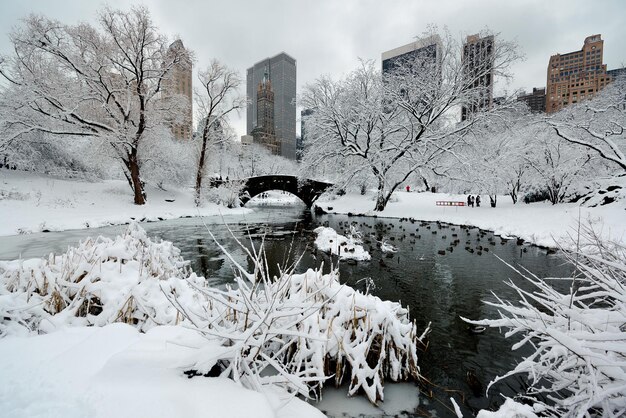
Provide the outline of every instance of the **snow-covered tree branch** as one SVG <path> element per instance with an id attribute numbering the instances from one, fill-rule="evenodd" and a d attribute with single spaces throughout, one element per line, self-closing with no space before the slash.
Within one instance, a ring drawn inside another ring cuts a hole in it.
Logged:
<path id="1" fill-rule="evenodd" d="M 196 171 L 195 192 L 195 204 L 199 206 L 205 167 L 206 156 L 209 146 L 226 140 L 223 131 L 228 115 L 245 107 L 246 98 L 238 93 L 238 89 L 242 82 L 237 73 L 229 69 L 214 58 L 205 70 L 199 72 L 198 77 L 201 87 L 195 90 L 196 111 L 201 124 L 198 129 L 200 139 L 200 152 Z"/>
<path id="2" fill-rule="evenodd" d="M 493 45 L 493 53 L 489 61 L 468 71 L 467 65 L 459 55 L 460 45 L 445 33 L 443 40 L 437 33 L 429 33 L 431 39 L 436 39 L 438 53 L 434 56 L 423 54 L 409 61 L 400 63 L 391 71 L 381 75 L 372 62 L 366 62 L 342 80 L 336 81 L 324 77 L 305 87 L 302 99 L 303 106 L 311 111 L 306 120 L 307 138 L 304 162 L 310 168 L 333 162 L 350 171 L 348 178 L 357 177 L 357 173 L 368 169 L 377 182 L 377 194 L 375 210 L 380 211 L 384 209 L 394 191 L 412 175 L 423 177 L 423 173 L 435 169 L 443 157 L 463 158 L 454 152 L 463 141 L 465 133 L 480 123 L 490 111 L 489 106 L 474 112 L 467 121 L 456 123 L 455 116 L 461 107 L 474 102 L 484 88 L 477 80 L 487 75 L 506 75 L 509 65 L 519 58 L 515 44 L 498 41 Z"/>
<path id="3" fill-rule="evenodd" d="M 626 174 L 626 79 L 618 78 L 595 97 L 564 109 L 545 121 L 560 138 L 571 143 L 592 151 L 611 164 L 620 168 Z"/>
<path id="4" fill-rule="evenodd" d="M 15 53 L 3 63 L 1 74 L 8 82 L 2 92 L 3 124 L 3 142 L 18 140 L 23 133 L 38 131 L 56 135 L 90 137 L 110 145 L 123 165 L 124 172 L 133 191 L 135 204 L 146 203 L 140 174 L 141 160 L 138 149 L 145 137 L 161 124 L 175 118 L 184 102 L 172 98 L 170 102 L 161 99 L 163 84 L 175 66 L 191 58 L 183 51 L 168 51 L 168 42 L 158 31 L 145 7 L 134 7 L 128 12 L 106 8 L 98 15 L 99 28 L 84 23 L 71 26 L 42 16 L 30 15 L 11 35 Z"/>
<path id="5" fill-rule="evenodd" d="M 533 353 L 525 358 L 510 372 L 492 382 L 490 386 L 514 374 L 527 375 L 530 386 L 526 394 L 532 401 L 542 405 L 543 415 L 557 417 L 577 417 L 590 416 L 613 417 L 623 416 L 626 412 L 626 335 L 625 331 L 626 311 L 626 249 L 620 244 L 602 242 L 591 228 L 585 227 L 581 233 L 579 251 L 566 254 L 575 268 L 569 293 L 561 293 L 554 288 L 552 281 L 541 279 L 527 272 L 518 272 L 534 287 L 533 291 L 526 290 L 512 281 L 508 283 L 518 295 L 518 302 L 507 301 L 497 298 L 495 302 L 487 302 L 499 310 L 501 318 L 470 322 L 474 324 L 507 328 L 507 337 L 516 335 L 522 338 L 514 345 L 513 349 L 526 345 L 530 346 Z"/>

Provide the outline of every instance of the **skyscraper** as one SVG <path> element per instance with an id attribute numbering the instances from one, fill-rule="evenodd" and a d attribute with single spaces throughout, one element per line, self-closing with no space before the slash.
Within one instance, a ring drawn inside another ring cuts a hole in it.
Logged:
<path id="1" fill-rule="evenodd" d="M 163 90 L 162 97 L 167 98 L 177 95 L 182 95 L 186 100 L 188 105 L 182 118 L 182 122 L 171 125 L 172 135 L 177 139 L 184 139 L 191 140 L 193 128 L 192 107 L 192 63 L 181 40 L 176 40 L 168 47 L 168 53 L 174 54 L 178 52 L 182 51 L 185 58 L 174 67 L 168 79 L 164 80 L 162 90 Z"/>
<path id="2" fill-rule="evenodd" d="M 439 35 L 435 35 L 420 39 L 410 43 L 382 53 L 382 67 L 383 73 L 389 73 L 402 66 L 419 64 L 435 64 L 441 57 L 441 41 Z"/>
<path id="3" fill-rule="evenodd" d="M 257 122 L 256 126 L 252 131 L 253 142 L 264 146 L 275 155 L 280 155 L 281 151 L 280 147 L 281 143 L 277 139 L 275 132 L 275 123 L 274 119 L 275 111 L 274 105 L 275 97 L 269 78 L 267 68 L 263 79 L 259 84 L 257 90 Z"/>
<path id="4" fill-rule="evenodd" d="M 274 100 L 273 104 L 274 110 L 274 132 L 281 155 L 294 161 L 296 157 L 295 147 L 296 137 L 296 60 L 283 52 L 275 56 L 260 61 L 247 70 L 247 95 L 248 99 L 247 112 L 247 133 L 251 134 L 258 125 L 257 98 L 258 88 L 266 73 L 272 89 Z"/>
<path id="5" fill-rule="evenodd" d="M 467 36 L 466 41 L 463 46 L 462 60 L 464 76 L 468 83 L 468 88 L 475 93 L 467 105 L 462 107 L 462 120 L 466 120 L 472 114 L 482 109 L 489 108 L 493 105 L 493 80 L 494 40 L 492 35 L 481 37 L 477 34 Z"/>
<path id="6" fill-rule="evenodd" d="M 610 82 L 611 76 L 607 74 L 607 66 L 603 62 L 603 41 L 600 34 L 586 37 L 581 50 L 563 54 L 556 54 L 550 57 L 547 73 L 546 104 L 546 112 L 551 113 L 555 112 L 570 104 L 576 103 L 586 98 L 590 98 Z"/>

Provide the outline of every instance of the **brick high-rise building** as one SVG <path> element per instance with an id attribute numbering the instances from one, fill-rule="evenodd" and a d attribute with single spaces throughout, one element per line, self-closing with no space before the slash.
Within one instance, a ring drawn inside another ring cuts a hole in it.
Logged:
<path id="1" fill-rule="evenodd" d="M 269 76 L 266 70 L 263 80 L 259 83 L 257 91 L 257 104 L 256 108 L 257 112 L 257 122 L 256 126 L 251 132 L 254 142 L 264 146 L 275 155 L 281 155 L 281 141 L 277 138 L 275 130 L 275 119 L 274 94 Z"/>
<path id="2" fill-rule="evenodd" d="M 463 46 L 462 59 L 464 75 L 469 84 L 468 88 L 475 92 L 475 95 L 467 105 L 462 107 L 462 120 L 468 119 L 471 114 L 483 109 L 492 107 L 493 103 L 493 67 L 495 40 L 493 35 L 481 37 L 477 34 L 467 36 L 466 41 Z"/>
<path id="3" fill-rule="evenodd" d="M 570 104 L 579 102 L 594 95 L 605 86 L 610 83 L 611 76 L 607 74 L 606 64 L 603 64 L 603 41 L 600 34 L 586 37 L 581 50 L 563 54 L 557 54 L 550 57 L 547 73 L 546 100 L 546 112 L 551 113 L 555 112 Z"/>
<path id="4" fill-rule="evenodd" d="M 266 76 L 271 83 L 271 87 L 274 95 L 274 128 L 276 139 L 279 143 L 281 155 L 292 160 L 296 160 L 296 60 L 283 52 L 275 56 L 262 60 L 247 70 L 247 96 L 249 101 L 247 108 L 247 133 L 250 134 L 259 125 L 257 107 L 258 103 L 257 99 L 258 87 Z"/>
<path id="5" fill-rule="evenodd" d="M 164 80 L 162 91 L 162 97 L 167 98 L 177 95 L 181 95 L 185 98 L 188 105 L 182 118 L 182 122 L 174 124 L 170 127 L 175 138 L 181 140 L 191 140 L 193 132 L 192 101 L 192 63 L 181 40 L 177 40 L 169 46 L 168 53 L 174 53 L 182 51 L 185 58 L 175 66 L 168 79 Z"/>
<path id="6" fill-rule="evenodd" d="M 532 93 L 525 93 L 517 97 L 517 101 L 524 101 L 533 113 L 545 113 L 546 97 L 546 88 L 533 88 Z"/>

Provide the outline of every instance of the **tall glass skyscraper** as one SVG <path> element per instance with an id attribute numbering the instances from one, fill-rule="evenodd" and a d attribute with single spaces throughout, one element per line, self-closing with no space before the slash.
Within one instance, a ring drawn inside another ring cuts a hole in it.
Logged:
<path id="1" fill-rule="evenodd" d="M 276 140 L 280 141 L 280 155 L 290 159 L 296 160 L 296 60 L 282 52 L 275 56 L 260 61 L 247 70 L 247 95 L 248 99 L 247 112 L 247 133 L 251 134 L 253 129 L 257 126 L 257 86 L 263 81 L 264 73 L 268 74 L 274 95 L 274 119 Z"/>

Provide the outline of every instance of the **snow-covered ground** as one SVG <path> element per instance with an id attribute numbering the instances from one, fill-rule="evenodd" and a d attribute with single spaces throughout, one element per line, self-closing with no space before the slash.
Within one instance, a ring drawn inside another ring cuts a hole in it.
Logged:
<path id="1" fill-rule="evenodd" d="M 434 193 L 396 192 L 393 199 L 382 213 L 373 212 L 374 202 L 372 195 L 349 194 L 332 199 L 320 199 L 316 204 L 328 212 L 362 214 L 393 218 L 413 218 L 417 220 L 446 222 L 455 224 L 472 225 L 502 235 L 519 237 L 538 245 L 554 247 L 556 243 L 566 246 L 572 242 L 569 236 L 576 236 L 579 221 L 584 225 L 590 223 L 605 237 L 626 244 L 626 200 L 621 200 L 609 205 L 594 207 L 583 207 L 575 203 L 568 203 L 553 205 L 548 202 L 526 204 L 518 202 L 515 206 L 509 196 L 499 196 L 496 208 L 490 208 L 488 196 L 482 195 L 482 207 L 452 206 L 437 206 L 436 201 L 452 201 L 465 202 L 467 196 L 454 194 Z"/>
<path id="2" fill-rule="evenodd" d="M 229 379 L 199 377 L 187 379 L 175 365 L 193 351 L 184 344 L 200 338 L 196 332 L 179 327 L 164 326 L 153 328 L 145 334 L 128 325 L 117 323 L 101 327 L 82 327 L 68 328 L 49 334 L 31 337 L 11 337 L 0 340 L 0 417 L 24 417 L 181 417 L 268 417 L 324 417 L 322 413 L 311 405 L 285 394 L 273 393 L 260 393 L 246 389 Z"/>
<path id="3" fill-rule="evenodd" d="M 32 232 L 77 229 L 127 223 L 132 220 L 155 220 L 191 216 L 246 213 L 249 208 L 231 209 L 207 203 L 201 208 L 194 207 L 192 190 L 162 190 L 148 186 L 148 204 L 141 206 L 134 205 L 129 187 L 124 181 L 89 182 L 55 178 L 27 172 L 0 170 L 0 236 Z M 579 219 L 583 225 L 591 222 L 603 237 L 626 243 L 626 200 L 622 199 L 608 205 L 591 208 L 572 203 L 553 205 L 547 202 L 514 205 L 508 196 L 499 196 L 496 209 L 489 207 L 489 198 L 483 194 L 483 204 L 480 208 L 445 206 L 436 206 L 437 201 L 466 201 L 466 196 L 438 193 L 397 192 L 383 213 L 373 213 L 373 196 L 352 194 L 330 199 L 322 197 L 317 204 L 326 211 L 337 213 L 357 213 L 382 217 L 405 218 L 428 221 L 438 221 L 476 226 L 502 235 L 515 236 L 539 245 L 555 247 L 555 241 L 561 244 L 571 242 L 567 237 L 576 235 Z M 298 199 L 288 194 L 270 192 L 266 198 L 255 198 L 251 204 L 279 204 L 292 203 Z"/>
<path id="4" fill-rule="evenodd" d="M 217 215 L 221 213 L 246 213 L 248 208 L 231 209 L 208 203 L 199 209 L 194 206 L 192 190 L 179 190 L 173 189 L 166 191 L 153 187 L 147 186 L 148 203 L 140 206 L 134 204 L 131 190 L 125 181 L 116 180 L 92 182 L 56 178 L 33 173 L 0 169 L 0 236 L 34 232 L 89 228 L 128 223 L 133 219 L 152 221 L 190 216 L 200 216 Z"/>

